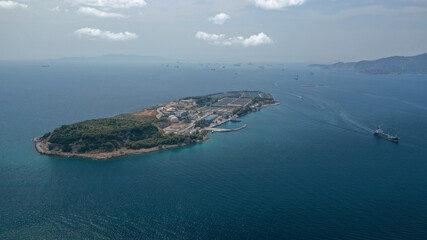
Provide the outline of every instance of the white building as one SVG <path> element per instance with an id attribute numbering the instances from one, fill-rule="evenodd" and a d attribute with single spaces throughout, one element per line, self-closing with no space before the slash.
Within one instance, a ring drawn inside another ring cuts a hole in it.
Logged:
<path id="1" fill-rule="evenodd" d="M 179 120 L 176 116 L 170 115 L 168 118 L 171 123 L 178 123 L 179 121 Z"/>

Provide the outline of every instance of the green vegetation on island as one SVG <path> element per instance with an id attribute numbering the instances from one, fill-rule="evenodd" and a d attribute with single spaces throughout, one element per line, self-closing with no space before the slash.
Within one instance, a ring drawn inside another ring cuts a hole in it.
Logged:
<path id="1" fill-rule="evenodd" d="M 193 97 L 189 97 L 165 103 L 130 114 L 123 114 L 108 118 L 93 119 L 72 124 L 64 125 L 35 139 L 37 149 L 40 153 L 67 156 L 75 156 L 101 159 L 128 154 L 153 151 L 179 146 L 183 146 L 198 143 L 206 140 L 207 131 L 216 131 L 215 127 L 224 123 L 235 117 L 239 117 L 260 109 L 265 106 L 278 104 L 270 94 L 258 91 L 234 91 Z"/>
<path id="2" fill-rule="evenodd" d="M 203 133 L 188 135 L 181 135 L 165 134 L 160 131 L 156 125 L 157 120 L 155 117 L 139 116 L 134 116 L 130 114 L 123 114 L 115 117 L 90 120 L 68 125 L 63 125 L 52 132 L 44 135 L 41 139 L 50 142 L 48 146 L 49 150 L 60 150 L 63 152 L 91 153 L 100 152 L 111 152 L 122 148 L 133 149 L 150 148 L 164 145 L 187 144 L 191 144 L 203 139 Z"/>
<path id="3" fill-rule="evenodd" d="M 212 121 L 204 120 L 200 120 L 196 122 L 195 125 L 197 127 L 203 128 L 206 127 L 210 126 L 211 122 Z"/>

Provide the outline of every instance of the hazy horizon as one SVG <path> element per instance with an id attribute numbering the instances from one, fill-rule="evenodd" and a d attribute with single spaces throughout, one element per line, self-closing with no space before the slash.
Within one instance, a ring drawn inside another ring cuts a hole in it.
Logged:
<path id="1" fill-rule="evenodd" d="M 227 65 L 242 64 L 242 67 L 254 64 L 258 65 L 267 64 L 277 64 L 280 68 L 281 64 L 298 66 L 299 65 L 304 66 L 312 64 L 315 65 L 326 65 L 344 62 L 340 60 L 336 61 L 312 61 L 300 62 L 280 61 L 281 60 L 272 61 L 264 60 L 260 61 L 238 60 L 234 61 L 231 59 L 219 61 L 214 61 L 194 59 L 189 58 L 187 59 L 174 58 L 165 56 L 153 56 L 130 54 L 102 54 L 104 55 L 84 56 L 77 56 L 41 59 L 23 60 L 0 60 L 0 62 L 37 62 L 42 64 L 46 64 L 58 62 L 71 62 L 94 63 L 133 63 L 162 64 L 171 64 L 175 63 L 180 64 L 210 64 Z M 372 59 L 360 59 L 346 62 L 344 63 L 348 63 L 364 61 L 374 61 L 394 57 L 412 57 L 427 54 L 427 53 L 420 53 L 420 54 L 409 56 L 388 56 Z"/>

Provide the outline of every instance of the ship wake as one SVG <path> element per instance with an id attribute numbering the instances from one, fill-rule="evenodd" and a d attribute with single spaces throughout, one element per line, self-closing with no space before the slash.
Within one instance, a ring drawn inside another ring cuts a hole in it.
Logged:
<path id="1" fill-rule="evenodd" d="M 312 105 L 316 111 L 316 116 L 321 116 L 316 118 L 317 122 L 325 123 L 329 125 L 343 129 L 361 134 L 372 133 L 373 129 L 359 121 L 353 116 L 349 113 L 339 104 L 333 101 L 327 100 L 323 98 L 315 98 L 311 96 L 307 98 Z"/>

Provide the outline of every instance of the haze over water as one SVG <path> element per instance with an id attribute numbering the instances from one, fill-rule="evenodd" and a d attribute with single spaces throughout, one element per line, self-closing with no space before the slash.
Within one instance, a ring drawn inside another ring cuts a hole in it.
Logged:
<path id="1" fill-rule="evenodd" d="M 203 66 L 184 64 L 179 69 L 162 67 L 158 64 L 91 64 L 57 63 L 43 69 L 40 63 L 0 63 L 0 239 L 121 239 L 130 238 L 153 239 L 427 239 L 427 86 L 425 76 L 360 75 L 352 72 L 332 72 L 300 66 L 268 67 L 264 70 L 252 66 L 217 68 L 215 72 Z M 38 155 L 31 140 L 63 124 L 135 111 L 181 97 L 206 94 L 232 90 L 259 90 L 271 93 L 282 105 L 267 108 L 242 118 L 242 123 L 229 123 L 223 126 L 233 128 L 246 123 L 249 127 L 238 132 L 213 134 L 209 141 L 191 147 L 101 161 Z M 371 131 L 380 125 L 386 133 L 397 134 L 402 140 L 397 144 L 374 137 Z M 302 87 L 301 84 L 314 84 L 318 87 Z M 298 73 L 299 81 L 292 79 Z"/>

